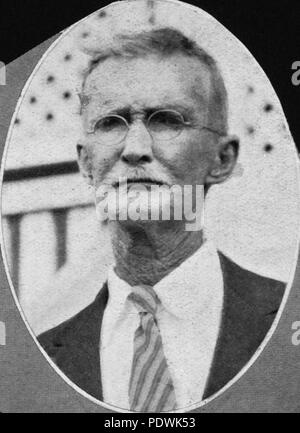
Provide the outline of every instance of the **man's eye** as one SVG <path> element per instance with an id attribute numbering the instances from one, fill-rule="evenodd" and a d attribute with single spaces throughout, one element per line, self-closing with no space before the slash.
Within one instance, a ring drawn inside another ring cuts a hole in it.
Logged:
<path id="1" fill-rule="evenodd" d="M 95 128 L 94 126 L 95 131 L 103 132 L 107 132 L 115 130 L 124 127 L 124 122 L 120 118 L 113 116 L 109 116 L 99 120 L 95 125 Z"/>
<path id="2" fill-rule="evenodd" d="M 162 128 L 165 129 L 172 129 L 176 130 L 182 128 L 183 124 L 183 120 L 181 116 L 174 113 L 165 112 L 161 112 L 154 115 L 151 120 L 151 125 L 153 129 L 157 130 Z"/>

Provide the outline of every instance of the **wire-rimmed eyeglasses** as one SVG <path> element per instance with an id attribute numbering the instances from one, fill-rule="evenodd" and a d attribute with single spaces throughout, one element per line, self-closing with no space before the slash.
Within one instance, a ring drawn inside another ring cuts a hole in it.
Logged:
<path id="1" fill-rule="evenodd" d="M 156 111 L 149 116 L 144 123 L 152 139 L 159 141 L 168 141 L 178 137 L 185 128 L 191 128 L 204 129 L 222 136 L 219 132 L 203 125 L 194 125 L 193 123 L 185 121 L 185 120 L 182 114 L 175 110 L 165 109 Z M 111 114 L 98 119 L 92 130 L 87 133 L 92 134 L 96 134 L 100 141 L 106 144 L 120 144 L 126 137 L 130 128 L 128 121 L 123 117 L 117 114 Z"/>

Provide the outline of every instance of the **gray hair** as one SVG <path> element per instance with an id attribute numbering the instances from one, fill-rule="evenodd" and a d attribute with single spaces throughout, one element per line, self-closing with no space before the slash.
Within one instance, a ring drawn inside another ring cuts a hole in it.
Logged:
<path id="1" fill-rule="evenodd" d="M 225 84 L 217 64 L 213 57 L 193 41 L 185 36 L 179 31 L 170 27 L 166 27 L 132 35 L 119 35 L 117 36 L 115 45 L 104 51 L 95 51 L 91 52 L 92 58 L 85 73 L 80 97 L 81 101 L 81 109 L 88 103 L 84 94 L 84 88 L 88 77 L 99 64 L 111 57 L 130 58 L 145 57 L 150 54 L 155 54 L 163 58 L 169 57 L 175 54 L 181 54 L 188 57 L 193 57 L 199 59 L 209 70 L 211 74 L 211 83 L 212 87 L 209 105 L 209 120 L 215 124 L 209 126 L 223 134 L 227 134 L 228 124 L 228 98 Z"/>

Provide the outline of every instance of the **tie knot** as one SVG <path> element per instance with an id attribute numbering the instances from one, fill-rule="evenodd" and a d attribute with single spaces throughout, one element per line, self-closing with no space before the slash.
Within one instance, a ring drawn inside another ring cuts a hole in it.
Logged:
<path id="1" fill-rule="evenodd" d="M 141 286 L 136 286 L 132 287 L 132 291 L 129 295 L 127 299 L 133 302 L 139 313 L 149 313 L 155 316 L 157 308 L 160 303 L 160 301 L 157 295 L 151 286 L 143 285 L 139 285 Z"/>

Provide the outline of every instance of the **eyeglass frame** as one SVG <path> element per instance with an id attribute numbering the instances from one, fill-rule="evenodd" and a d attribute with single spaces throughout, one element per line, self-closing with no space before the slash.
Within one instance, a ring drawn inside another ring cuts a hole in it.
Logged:
<path id="1" fill-rule="evenodd" d="M 152 118 L 159 113 L 168 112 L 174 113 L 181 118 L 181 123 L 182 127 L 186 126 L 189 127 L 193 127 L 200 126 L 192 123 L 192 122 L 184 120 L 183 114 L 176 110 L 170 109 L 159 109 L 151 114 L 145 121 L 141 119 L 144 125 L 147 130 L 153 141 L 157 141 L 153 135 L 153 131 L 149 128 L 149 124 Z M 97 123 L 107 118 L 114 117 L 119 119 L 123 121 L 124 125 L 127 127 L 127 131 L 122 138 L 118 141 L 109 144 L 115 145 L 119 144 L 126 139 L 127 136 L 130 129 L 130 125 L 126 118 L 118 114 L 112 113 L 104 116 L 98 119 L 93 126 L 93 131 L 87 131 L 87 134 L 91 135 L 96 134 L 95 127 Z M 201 125 L 200 130 L 205 129 L 212 133 L 216 134 L 220 136 L 224 136 L 225 134 L 215 130 L 207 126 L 203 126 Z M 168 141 L 178 137 L 182 133 L 183 127 L 174 137 L 165 139 L 161 139 L 158 141 Z"/>

